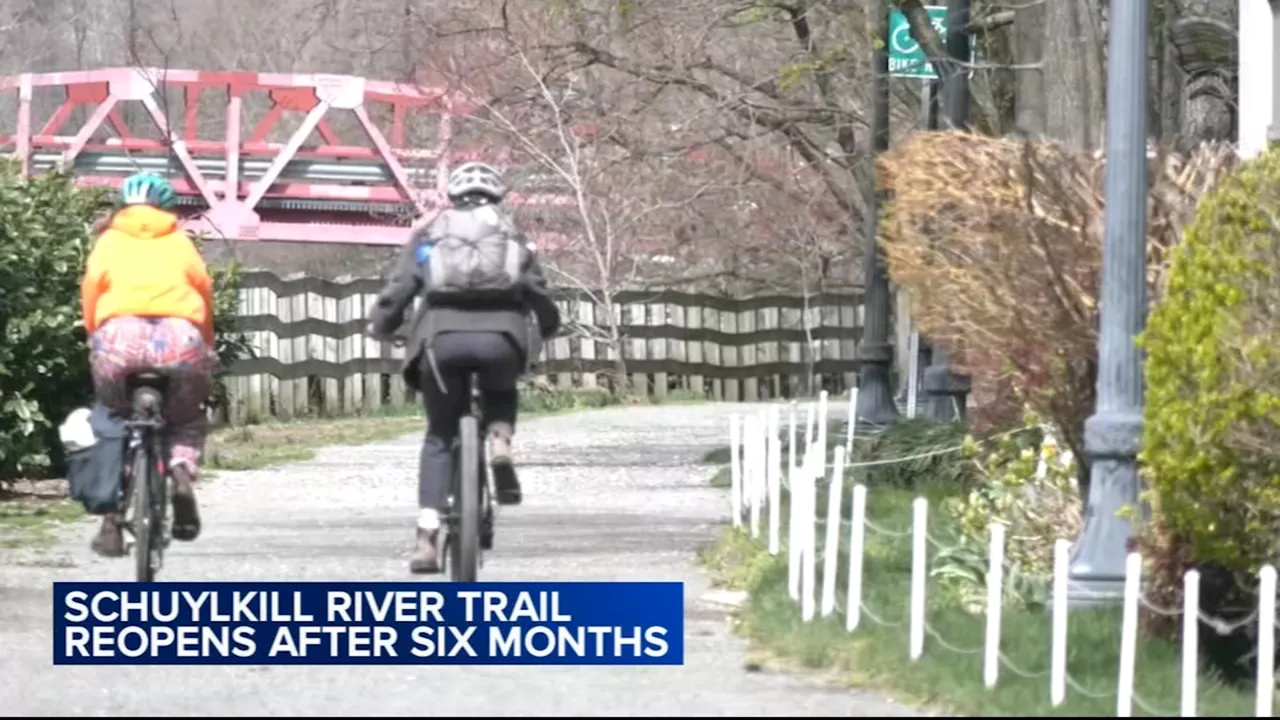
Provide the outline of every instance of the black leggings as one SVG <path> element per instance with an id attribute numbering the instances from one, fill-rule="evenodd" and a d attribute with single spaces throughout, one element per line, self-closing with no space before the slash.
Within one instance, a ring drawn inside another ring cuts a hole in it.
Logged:
<path id="1" fill-rule="evenodd" d="M 453 470 L 452 446 L 458 435 L 460 417 L 470 409 L 470 396 L 466 384 L 471 373 L 477 373 L 485 416 L 482 420 L 482 438 L 487 429 L 503 429 L 514 434 L 518 406 L 517 381 L 524 367 L 524 358 L 517 345 L 505 333 L 487 332 L 443 332 L 435 336 L 430 355 L 424 352 L 420 358 L 421 385 L 428 423 L 420 458 L 419 483 L 419 507 L 443 510 L 447 507 L 449 486 Z M 430 366 L 433 355 L 436 371 Z"/>

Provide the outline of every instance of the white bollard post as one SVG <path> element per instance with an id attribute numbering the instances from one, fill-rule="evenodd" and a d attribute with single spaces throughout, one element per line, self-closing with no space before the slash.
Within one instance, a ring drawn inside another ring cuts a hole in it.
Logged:
<path id="1" fill-rule="evenodd" d="M 792 483 L 797 473 L 796 469 L 797 465 L 797 404 L 794 400 L 789 403 L 788 412 L 787 464 L 785 477 L 787 483 Z M 788 490 L 789 506 L 790 510 L 788 530 L 789 543 L 794 543 L 794 484 Z"/>
<path id="2" fill-rule="evenodd" d="M 797 463 L 797 417 L 798 413 L 796 401 L 791 401 L 789 408 L 788 452 L 788 477 L 794 473 Z"/>
<path id="3" fill-rule="evenodd" d="M 846 456 L 851 462 L 853 455 L 853 446 L 857 421 L 856 414 L 856 410 L 858 395 L 858 388 L 854 387 L 850 391 L 849 409 L 846 428 L 846 436 L 845 440 Z"/>
<path id="4" fill-rule="evenodd" d="M 818 480 L 822 475 L 820 457 L 815 445 L 810 447 L 807 457 L 809 464 L 803 480 L 804 496 L 801 522 L 803 527 L 802 574 L 802 619 L 807 623 L 815 617 L 816 605 L 816 489 Z"/>
<path id="5" fill-rule="evenodd" d="M 1182 638 L 1181 691 L 1181 717 L 1197 717 L 1198 653 L 1199 603 L 1200 589 L 1200 573 L 1192 568 L 1184 575 L 1184 600 Z"/>
<path id="6" fill-rule="evenodd" d="M 760 473 L 757 486 L 760 506 L 762 511 L 765 509 L 768 497 L 769 457 L 769 450 L 770 446 L 769 439 L 769 408 L 765 408 L 760 411 L 758 419 L 758 426 L 759 434 L 757 439 L 759 447 Z"/>
<path id="7" fill-rule="evenodd" d="M 808 453 L 814 440 L 815 407 L 813 401 L 808 401 L 805 405 L 805 427 L 803 448 L 804 452 Z"/>
<path id="8" fill-rule="evenodd" d="M 742 486 L 743 500 L 748 517 L 748 525 L 753 539 L 758 537 L 758 530 L 759 512 L 757 507 L 755 487 L 759 463 L 757 457 L 758 446 L 757 439 L 757 420 L 755 415 L 748 413 L 743 418 L 743 429 L 742 434 L 744 446 L 743 455 L 743 482 Z"/>
<path id="9" fill-rule="evenodd" d="M 1055 542 L 1054 554 L 1052 613 L 1051 670 L 1051 702 L 1055 708 L 1065 700 L 1066 684 L 1066 654 L 1068 619 L 1068 582 L 1069 560 L 1071 546 L 1069 540 L 1059 539 Z"/>
<path id="10" fill-rule="evenodd" d="M 788 585 L 789 595 L 792 601 L 799 603 L 801 598 L 801 571 L 802 529 L 801 525 L 804 477 L 808 469 L 807 465 L 797 465 L 793 463 L 790 468 L 788 479 L 789 487 L 789 517 L 788 532 L 789 536 L 788 557 Z"/>
<path id="11" fill-rule="evenodd" d="M 908 340 L 908 359 L 907 400 L 906 418 L 911 419 L 916 418 L 918 401 L 918 380 L 919 372 L 918 368 L 919 354 L 919 331 L 911 331 Z"/>
<path id="12" fill-rule="evenodd" d="M 828 485 L 829 492 L 824 543 L 824 560 L 821 607 L 821 616 L 826 617 L 835 611 L 836 594 L 835 589 L 837 574 L 841 520 L 843 476 L 845 460 L 844 447 L 836 447 L 834 454 L 834 464 Z"/>
<path id="13" fill-rule="evenodd" d="M 922 655 L 924 646 L 927 566 L 927 524 L 928 502 L 926 498 L 917 497 L 913 504 L 913 539 L 910 607 L 909 656 L 912 661 L 918 660 Z"/>
<path id="14" fill-rule="evenodd" d="M 767 472 L 769 523 L 769 554 L 776 556 L 780 549 L 781 464 L 781 439 L 779 433 L 780 413 L 778 405 L 770 407 L 767 429 Z"/>
<path id="15" fill-rule="evenodd" d="M 829 391 L 823 390 L 819 395 L 817 418 L 817 436 L 816 441 L 819 447 L 822 460 L 820 472 L 822 476 L 826 476 L 828 456 L 829 398 Z"/>
<path id="16" fill-rule="evenodd" d="M 1126 570 L 1124 587 L 1123 612 L 1117 693 L 1117 717 L 1132 717 L 1132 702 L 1135 673 L 1138 621 L 1138 607 L 1141 579 L 1141 556 L 1137 553 L 1129 553 L 1126 559 Z"/>
<path id="17" fill-rule="evenodd" d="M 1275 685 L 1274 657 L 1275 651 L 1275 613 L 1277 582 L 1277 571 L 1273 565 L 1265 565 L 1259 571 L 1259 593 L 1257 661 L 1257 691 L 1255 713 L 1255 717 L 1272 717 L 1274 701 Z"/>
<path id="18" fill-rule="evenodd" d="M 847 580 L 847 591 L 846 630 L 851 632 L 857 628 L 860 622 L 862 589 L 865 528 L 866 498 L 866 487 L 860 483 L 853 487 L 850 539 L 850 555 L 849 572 Z"/>
<path id="19" fill-rule="evenodd" d="M 735 529 L 742 526 L 742 448 L 742 416 L 733 413 L 730 417 L 731 497 L 732 525 Z"/>
<path id="20" fill-rule="evenodd" d="M 752 469 L 748 476 L 750 480 L 747 487 L 750 500 L 750 531 L 753 539 L 758 539 L 760 534 L 761 506 L 763 493 L 764 475 L 766 468 L 763 454 L 764 448 L 761 441 L 764 433 L 762 418 L 757 414 L 749 417 L 749 432 L 744 434 L 748 439 L 752 462 Z"/>
<path id="21" fill-rule="evenodd" d="M 989 565 L 987 573 L 987 596 L 984 671 L 984 681 L 987 688 L 994 688 L 998 680 L 1002 619 L 1003 581 L 1003 569 L 1005 545 L 1005 526 L 999 522 L 993 522 L 989 528 L 990 537 L 989 546 Z"/>

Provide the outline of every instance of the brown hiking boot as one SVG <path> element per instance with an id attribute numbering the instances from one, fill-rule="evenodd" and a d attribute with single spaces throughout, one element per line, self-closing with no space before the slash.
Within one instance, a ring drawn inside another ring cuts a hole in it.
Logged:
<path id="1" fill-rule="evenodd" d="M 490 463 L 493 471 L 497 500 L 500 505 L 519 505 L 522 499 L 522 494 L 519 482 L 514 467 L 511 444 L 511 433 L 504 428 L 496 428 L 489 433 L 490 453 Z"/>
<path id="2" fill-rule="evenodd" d="M 416 574 L 432 574 L 441 572 L 437 542 L 439 534 L 438 530 L 425 530 L 419 527 L 416 531 L 416 545 L 410 559 L 410 572 Z"/>
<path id="3" fill-rule="evenodd" d="M 97 554 L 103 557 L 114 558 L 123 557 L 125 553 L 122 529 L 118 515 L 114 514 L 104 515 L 98 532 L 91 542 L 91 549 Z"/>
<path id="4" fill-rule="evenodd" d="M 170 473 L 173 481 L 173 493 L 172 502 L 174 514 L 171 533 L 173 538 L 180 541 L 194 541 L 201 532 L 201 523 L 194 488 L 194 479 L 188 466 L 181 464 L 172 468 Z"/>

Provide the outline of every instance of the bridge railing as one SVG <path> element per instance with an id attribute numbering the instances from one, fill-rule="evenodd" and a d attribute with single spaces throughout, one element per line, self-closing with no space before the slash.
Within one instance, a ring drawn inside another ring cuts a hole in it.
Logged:
<path id="1" fill-rule="evenodd" d="M 620 351 L 634 392 L 657 397 L 679 389 L 714 400 L 745 401 L 806 394 L 815 384 L 837 392 L 852 385 L 858 368 L 856 350 L 861 334 L 863 307 L 860 293 L 736 298 L 665 291 L 629 291 L 613 296 L 615 323 L 609 323 L 606 307 L 581 294 L 565 293 L 556 300 L 571 333 L 543 345 L 536 370 L 544 381 L 560 388 L 610 388 L 616 379 L 617 356 Z M 254 356 L 237 361 L 224 379 L 226 397 L 218 415 L 231 424 L 314 415 L 345 415 L 418 401 L 401 376 L 405 350 L 364 335 L 370 308 L 384 282 L 378 278 L 343 278 L 332 280 L 296 275 L 283 278 L 265 271 L 245 272 L 240 293 L 241 324 L 255 350 Z M 621 341 L 616 344 L 599 338 L 609 335 L 615 324 Z"/>
<path id="2" fill-rule="evenodd" d="M 0 118 L 0 155 L 13 155 L 27 174 L 68 166 L 83 184 L 116 187 L 130 174 L 143 169 L 167 175 L 180 195 L 187 230 L 231 240 L 386 245 L 401 245 L 409 234 L 408 219 L 426 219 L 447 204 L 444 194 L 447 174 L 460 161 L 493 155 L 486 145 L 464 146 L 456 135 L 475 108 L 455 89 L 412 85 L 344 75 L 202 71 L 162 68 L 115 67 L 83 71 L 0 76 L 0 116 L 15 108 L 13 124 Z M 555 209 L 573 204 L 561 188 L 524 184 L 508 196 L 507 204 Z M 539 240 L 548 245 L 561 239 L 549 233 Z"/>

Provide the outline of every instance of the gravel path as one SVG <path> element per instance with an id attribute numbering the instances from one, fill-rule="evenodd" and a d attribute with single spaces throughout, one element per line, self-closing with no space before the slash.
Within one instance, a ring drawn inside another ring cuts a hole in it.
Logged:
<path id="1" fill-rule="evenodd" d="M 515 445 L 526 497 L 523 506 L 501 509 L 495 548 L 481 574 L 485 580 L 669 580 L 686 582 L 686 665 L 678 667 L 53 667 L 50 631 L 51 582 L 55 580 L 118 580 L 131 578 L 132 562 L 100 560 L 87 549 L 92 523 L 71 526 L 59 546 L 36 560 L 0 555 L 0 716 L 160 716 L 257 715 L 314 716 L 913 716 L 917 713 L 873 696 L 825 687 L 813 680 L 743 670 L 745 642 L 729 633 L 724 609 L 709 601 L 707 576 L 695 564 L 694 550 L 727 521 L 725 495 L 706 484 L 715 468 L 698 463 L 706 450 L 725 443 L 727 415 L 743 405 L 707 405 L 619 408 L 532 420 L 522 425 Z M 417 437 L 378 444 L 326 449 L 313 461 L 265 471 L 223 472 L 201 490 L 206 530 L 196 543 L 171 545 L 163 575 L 165 580 L 405 580 L 414 516 Z"/>

